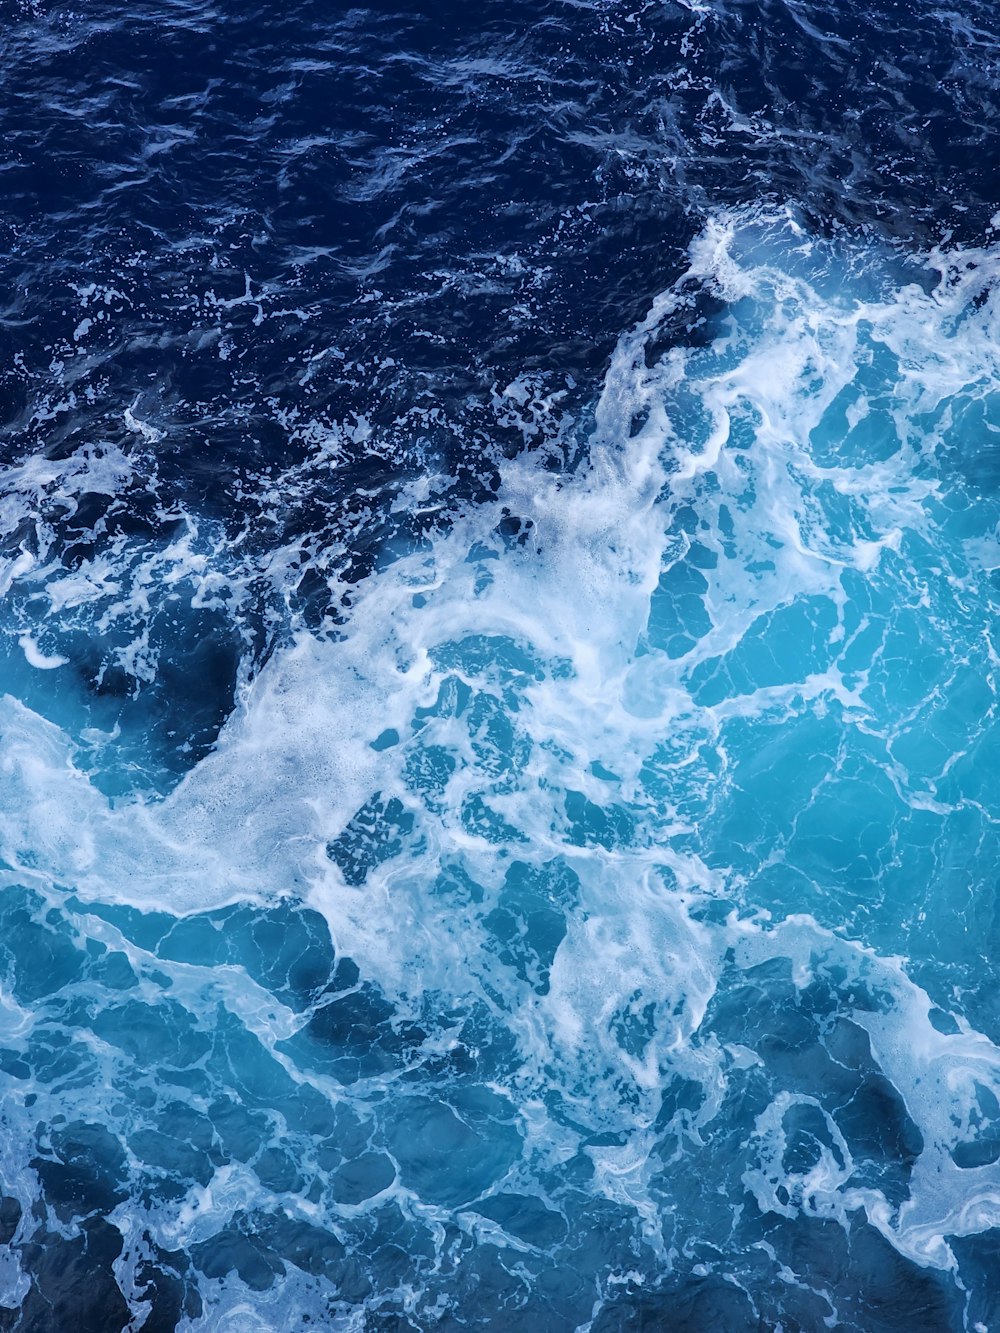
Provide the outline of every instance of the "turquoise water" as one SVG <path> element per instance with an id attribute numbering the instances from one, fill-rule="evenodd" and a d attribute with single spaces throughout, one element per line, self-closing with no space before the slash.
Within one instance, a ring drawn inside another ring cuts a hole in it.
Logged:
<path id="1" fill-rule="evenodd" d="M 530 453 L 505 464 L 496 501 L 469 507 L 421 545 L 387 547 L 339 627 L 318 636 L 296 620 L 285 594 L 302 554 L 279 551 L 266 570 L 287 636 L 253 680 L 217 658 L 187 664 L 237 701 L 220 733 L 206 715 L 197 760 L 180 779 L 155 691 L 110 711 L 74 666 L 90 650 L 156 675 L 169 647 L 233 612 L 253 576 L 238 543 L 180 513 L 173 541 L 155 547 L 126 535 L 68 570 L 40 554 L 8 571 L 0 789 L 3 1141 L 4 1301 L 42 1329 L 92 1317 L 64 1306 L 57 1275 L 78 1264 L 99 1317 L 145 1312 L 144 1329 L 521 1329 L 992 1328 L 1000 1191 L 996 618 L 1000 588 L 1000 314 L 994 250 L 941 251 L 905 262 L 867 238 L 817 239 L 790 215 L 719 214 L 692 248 L 689 271 L 617 345 L 600 400 L 579 414 L 524 375 L 497 394 L 506 422 L 578 459 L 568 471 L 545 473 Z M 83 504 L 96 474 L 72 460 L 7 476 L 5 525 L 25 506 Z M 430 492 L 413 482 L 398 504 L 418 510 Z M 135 460 L 104 458 L 121 489 Z"/>

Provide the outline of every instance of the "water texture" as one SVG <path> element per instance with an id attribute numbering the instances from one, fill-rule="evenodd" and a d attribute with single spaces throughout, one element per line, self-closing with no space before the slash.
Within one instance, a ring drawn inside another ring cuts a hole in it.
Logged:
<path id="1" fill-rule="evenodd" d="M 996 197 L 1000 27 L 992 6 L 750 0 L 438 4 L 419 10 L 169 1 L 73 9 L 0 0 L 0 1234 L 0 1328 L 23 1333 L 460 1333 L 1000 1330 L 1000 640 L 1000 202 Z"/>

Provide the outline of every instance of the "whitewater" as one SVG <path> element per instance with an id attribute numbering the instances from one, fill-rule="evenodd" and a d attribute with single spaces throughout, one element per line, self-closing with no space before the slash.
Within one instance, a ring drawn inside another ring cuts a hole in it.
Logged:
<path id="1" fill-rule="evenodd" d="M 618 340 L 597 399 L 577 405 L 524 373 L 497 389 L 496 410 L 524 436 L 489 497 L 442 508 L 425 479 L 403 480 L 393 505 L 438 516 L 418 539 L 387 538 L 365 577 L 324 574 L 342 610 L 317 628 L 294 602 L 303 555 L 297 542 L 261 555 L 179 505 L 166 540 L 122 531 L 72 564 L 27 544 L 4 565 L 5 673 L 0 718 L 2 1152 L 3 1305 L 23 1309 L 15 1328 L 73 1328 L 72 1298 L 36 1260 L 43 1248 L 98 1292 L 104 1327 L 208 1329 L 992 1328 L 1000 1203 L 1000 1060 L 995 950 L 998 845 L 997 720 L 999 253 L 991 240 L 906 254 L 869 236 L 816 234 L 793 208 L 717 211 L 692 242 L 684 272 Z M 177 779 L 154 725 L 110 723 L 74 673 L 82 638 L 110 643 L 120 667 L 156 679 L 159 635 L 189 636 L 201 616 L 231 614 L 263 579 L 280 633 L 264 661 L 233 676 L 234 708 L 215 739 Z M 95 494 L 124 494 L 160 438 L 135 407 L 128 447 L 18 463 L 4 472 L 1 523 L 13 535 L 27 512 L 84 515 Z M 276 484 L 275 497 L 344 445 L 327 433 Z M 539 438 L 566 463 L 539 468 Z"/>

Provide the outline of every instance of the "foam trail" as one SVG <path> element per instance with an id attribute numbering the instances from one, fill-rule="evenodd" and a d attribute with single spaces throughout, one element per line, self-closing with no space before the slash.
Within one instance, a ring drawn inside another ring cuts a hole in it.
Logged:
<path id="1" fill-rule="evenodd" d="M 73 734 L 11 697 L 2 704 L 0 856 L 44 906 L 23 909 L 42 930 L 47 909 L 69 914 L 65 947 L 121 954 L 150 1013 L 193 1091 L 170 1099 L 154 1086 L 136 1111 L 103 1094 L 102 1114 L 128 1146 L 117 1227 L 133 1230 L 120 1281 L 139 1292 L 137 1246 L 190 1256 L 202 1307 L 179 1326 L 224 1328 L 282 1305 L 358 1328 L 358 1309 L 404 1313 L 422 1327 L 446 1309 L 457 1318 L 484 1288 L 533 1326 L 606 1329 L 656 1296 L 668 1304 L 718 1278 L 723 1322 L 864 1318 L 859 1295 L 843 1275 L 813 1283 L 801 1246 L 854 1255 L 919 1290 L 927 1308 L 958 1328 L 964 1243 L 1000 1223 L 1000 1034 L 976 934 L 1000 848 L 989 766 L 995 743 L 997 489 L 974 439 L 1000 382 L 994 252 L 937 253 L 921 268 L 858 241 L 817 242 L 786 216 L 719 216 L 692 250 L 690 270 L 617 345 L 579 470 L 541 473 L 528 455 L 505 465 L 500 493 L 355 587 L 349 620 L 328 638 L 298 628 L 249 683 L 215 745 L 162 800 L 107 798 L 81 770 Z M 133 1054 L 110 982 L 80 971 L 68 985 L 92 988 L 93 1042 L 109 1089 L 131 1075 Z M 297 982 L 282 930 L 316 969 Z M 169 1186 L 136 1198 L 152 1162 Z"/>

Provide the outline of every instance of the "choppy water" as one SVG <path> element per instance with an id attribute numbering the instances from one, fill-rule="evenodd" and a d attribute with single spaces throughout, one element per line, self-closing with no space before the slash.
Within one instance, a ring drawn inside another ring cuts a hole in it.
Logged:
<path id="1" fill-rule="evenodd" d="M 415 1331 L 991 1330 L 1000 1327 L 1000 716 L 1000 201 L 996 196 L 999 25 L 992 7 L 793 2 L 440 4 L 418 11 L 155 1 L 121 10 L 96 1 L 80 9 L 5 3 L 0 24 L 3 306 L 0 321 L 0 1327 L 24 1333 Z"/>

